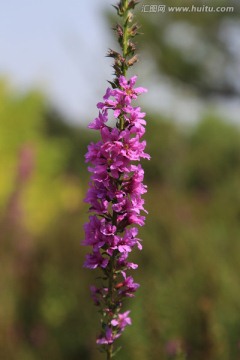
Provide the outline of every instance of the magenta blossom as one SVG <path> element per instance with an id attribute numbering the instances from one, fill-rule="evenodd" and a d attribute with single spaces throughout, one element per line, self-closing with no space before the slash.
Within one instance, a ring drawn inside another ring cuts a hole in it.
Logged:
<path id="1" fill-rule="evenodd" d="M 123 331 L 127 325 L 131 325 L 131 318 L 129 317 L 128 316 L 130 312 L 131 311 L 127 311 L 122 314 L 119 313 L 117 317 L 117 318 L 112 320 L 111 323 L 113 326 L 117 326 L 121 332 L 122 331 Z"/>
<path id="2" fill-rule="evenodd" d="M 139 58 L 134 54 L 136 47 L 133 39 L 138 33 L 138 25 L 133 22 L 133 11 L 139 0 L 118 0 L 118 5 L 114 6 L 122 20 L 115 27 L 120 47 L 120 52 L 110 49 L 107 55 L 114 60 L 113 66 L 115 78 L 111 81 L 101 101 L 97 103 L 98 115 L 87 127 L 98 132 L 99 141 L 90 144 L 85 158 L 91 177 L 88 190 L 84 201 L 89 204 L 89 222 L 84 226 L 85 234 L 84 245 L 91 247 L 90 253 L 86 255 L 84 266 L 90 269 L 98 269 L 100 274 L 97 278 L 100 285 L 91 287 L 91 293 L 93 300 L 101 315 L 101 331 L 97 339 L 97 343 L 105 353 L 108 360 L 112 359 L 116 352 L 114 348 L 114 341 L 120 337 L 127 325 L 131 325 L 130 311 L 124 311 L 125 300 L 134 296 L 139 286 L 128 273 L 138 267 L 136 263 L 129 261 L 129 255 L 136 249 L 142 250 L 141 240 L 138 236 L 138 226 L 143 226 L 146 220 L 142 212 L 146 213 L 143 196 L 148 188 L 143 184 L 144 176 L 144 171 L 139 162 L 143 159 L 151 159 L 146 150 L 146 142 L 143 138 L 146 124 L 145 114 L 135 103 L 139 95 L 145 93 L 147 89 L 136 86 L 137 76 L 127 78 L 126 74 L 129 67 L 132 67 Z"/>
<path id="3" fill-rule="evenodd" d="M 132 99 L 137 99 L 137 96 L 145 92 L 147 92 L 147 89 L 142 87 L 134 88 L 133 87 L 135 84 L 137 80 L 137 76 L 134 76 L 128 80 L 123 76 L 120 76 L 119 79 L 119 83 L 121 87 L 121 90 L 117 89 L 116 91 L 118 95 L 122 95 L 126 97 L 126 101 L 130 103 Z"/>
<path id="4" fill-rule="evenodd" d="M 113 334 L 113 332 L 111 328 L 110 327 L 106 327 L 105 334 L 105 335 L 98 338 L 96 342 L 98 343 L 96 344 L 112 344 L 114 340 L 120 336 L 120 334 Z"/>
<path id="5" fill-rule="evenodd" d="M 84 264 L 85 267 L 92 269 L 94 269 L 98 267 L 106 268 L 106 267 L 108 264 L 108 259 L 102 256 L 100 252 L 94 250 L 92 254 L 87 254 L 86 256 L 86 260 Z"/>
<path id="6" fill-rule="evenodd" d="M 147 191 L 147 187 L 143 184 L 144 170 L 138 162 L 142 159 L 151 159 L 145 151 L 146 143 L 142 138 L 145 132 L 146 121 L 140 107 L 132 107 L 132 101 L 147 90 L 141 87 L 134 87 L 137 79 L 136 75 L 128 80 L 123 76 L 119 76 L 119 87 L 115 89 L 108 88 L 102 102 L 98 103 L 99 115 L 88 127 L 98 131 L 101 137 L 100 141 L 90 144 L 85 158 L 87 163 L 90 163 L 89 170 L 91 174 L 91 179 L 85 200 L 90 206 L 89 222 L 85 226 L 85 237 L 83 244 L 92 247 L 92 252 L 86 256 L 85 267 L 92 269 L 98 268 L 103 270 L 102 287 L 91 286 L 92 297 L 96 306 L 98 306 L 102 315 L 102 331 L 97 340 L 98 344 L 105 346 L 111 345 L 131 322 L 129 315 L 130 311 L 121 312 L 124 298 L 133 297 L 139 286 L 134 280 L 132 276 L 127 275 L 127 271 L 136 269 L 138 265 L 132 262 L 128 261 L 128 257 L 134 248 L 142 249 L 141 240 L 137 237 L 138 231 L 136 225 L 143 226 L 145 221 L 142 212 L 146 212 L 142 195 Z M 113 128 L 107 125 L 110 111 L 117 120 L 117 126 Z M 108 283 L 104 283 L 107 278 Z"/>

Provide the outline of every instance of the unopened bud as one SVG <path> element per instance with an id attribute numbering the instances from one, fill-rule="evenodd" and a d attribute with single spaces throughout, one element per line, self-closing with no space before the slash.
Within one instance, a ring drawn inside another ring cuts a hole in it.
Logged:
<path id="1" fill-rule="evenodd" d="M 136 23 L 132 25 L 131 28 L 128 29 L 128 32 L 131 37 L 132 37 L 136 36 L 139 29 L 140 28 L 137 23 Z"/>
<path id="2" fill-rule="evenodd" d="M 121 282 L 117 284 L 116 284 L 115 288 L 118 289 L 124 286 L 124 284 L 125 283 Z"/>
<path id="3" fill-rule="evenodd" d="M 133 13 L 129 11 L 128 15 L 127 20 L 129 23 L 132 22 L 133 18 Z"/>
<path id="4" fill-rule="evenodd" d="M 135 64 L 138 60 L 138 56 L 136 55 L 134 55 L 127 63 L 129 67 L 134 65 L 134 62 Z"/>
<path id="5" fill-rule="evenodd" d="M 124 60 L 124 58 L 120 55 L 122 54 L 120 54 L 114 50 L 110 49 L 109 48 L 107 55 L 105 56 L 110 57 L 111 57 L 115 59 L 117 61 L 123 62 Z"/>
<path id="6" fill-rule="evenodd" d="M 128 5 L 128 9 L 134 9 L 134 7 L 140 2 L 136 0 L 131 0 Z"/>
<path id="7" fill-rule="evenodd" d="M 118 23 L 114 29 L 117 33 L 119 37 L 123 37 L 123 29 L 121 25 L 119 24 Z"/>
<path id="8" fill-rule="evenodd" d="M 127 49 L 128 54 L 133 54 L 135 52 L 136 48 L 135 44 L 134 43 L 129 41 L 128 44 L 128 51 Z"/>

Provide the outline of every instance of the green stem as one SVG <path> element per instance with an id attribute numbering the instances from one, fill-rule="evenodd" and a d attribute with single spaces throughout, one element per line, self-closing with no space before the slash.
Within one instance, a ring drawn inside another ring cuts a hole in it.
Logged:
<path id="1" fill-rule="evenodd" d="M 114 254 L 113 254 L 110 260 L 109 278 L 108 287 L 109 292 L 109 296 L 108 305 L 109 309 L 111 309 L 113 304 L 113 287 L 114 281 L 113 277 L 114 273 Z M 107 351 L 106 349 L 107 356 L 107 360 L 108 360 L 112 359 L 113 349 L 113 344 L 109 344 L 108 346 L 107 344 Z"/>
<path id="2" fill-rule="evenodd" d="M 113 308 L 114 302 L 114 297 L 113 299 L 114 293 L 114 274 L 115 258 L 116 254 L 114 250 L 113 254 L 110 259 L 109 267 L 108 292 L 109 290 L 108 304 L 108 308 L 111 309 Z M 107 360 L 108 360 L 112 359 L 114 346 L 112 345 L 114 344 L 109 344 L 107 348 Z M 112 224 L 116 226 L 117 222 L 117 213 L 114 211 L 113 210 Z"/>
<path id="3" fill-rule="evenodd" d="M 123 26 L 123 41 L 122 45 L 123 57 L 125 60 L 122 67 L 122 75 L 125 76 L 128 68 L 127 63 L 127 59 L 128 41 L 128 23 L 129 11 L 127 8 L 128 4 L 128 0 L 125 0 L 124 3 L 124 7 Z M 121 115 L 119 119 L 120 121 L 120 130 L 124 130 L 125 124 L 124 117 L 122 116 Z"/>
<path id="4" fill-rule="evenodd" d="M 113 344 L 111 344 L 108 346 L 107 353 L 107 360 L 111 360 L 112 359 L 113 351 Z"/>
<path id="5" fill-rule="evenodd" d="M 113 254 L 110 260 L 110 266 L 109 283 L 108 287 L 109 291 L 109 308 L 111 308 L 113 303 L 113 283 L 114 267 L 114 254 Z"/>
<path id="6" fill-rule="evenodd" d="M 123 57 L 125 60 L 122 66 L 122 75 L 125 76 L 128 68 L 127 62 L 128 42 L 128 31 L 129 17 L 129 13 L 128 6 L 129 0 L 124 0 L 123 7 L 124 11 L 123 20 L 123 32 L 122 53 Z M 114 270 L 116 254 L 114 250 L 112 257 L 110 259 L 109 268 L 108 291 L 109 291 L 108 304 L 109 309 L 112 309 L 114 304 Z M 114 345 L 112 344 L 108 344 L 106 352 L 107 356 L 107 360 L 111 360 L 113 356 Z M 125 123 L 124 118 L 122 114 L 119 118 L 120 124 L 120 129 L 124 131 Z M 113 210 L 112 224 L 116 226 L 117 222 L 117 214 Z"/>
<path id="7" fill-rule="evenodd" d="M 123 57 L 125 60 L 125 62 L 123 68 L 123 76 L 126 76 L 126 72 L 128 68 L 126 62 L 127 53 L 128 43 L 128 24 L 129 10 L 127 10 L 128 0 L 125 0 L 124 6 L 125 12 L 124 10 L 123 23 Z"/>
<path id="8" fill-rule="evenodd" d="M 124 130 L 125 122 L 124 121 L 124 117 L 122 116 L 119 117 L 120 123 L 120 130 Z"/>

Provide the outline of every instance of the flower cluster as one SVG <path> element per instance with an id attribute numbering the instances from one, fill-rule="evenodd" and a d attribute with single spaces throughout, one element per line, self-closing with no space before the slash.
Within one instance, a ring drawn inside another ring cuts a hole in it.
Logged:
<path id="1" fill-rule="evenodd" d="M 137 269 L 137 264 L 128 261 L 128 256 L 134 247 L 141 249 L 141 240 L 137 237 L 138 231 L 136 225 L 144 225 L 145 218 L 140 212 L 145 211 L 142 196 L 146 191 L 146 187 L 143 183 L 144 172 L 139 162 L 141 158 L 150 159 L 149 155 L 144 152 L 146 141 L 141 139 L 145 132 L 145 113 L 141 112 L 140 107 L 134 107 L 131 102 L 136 99 L 139 94 L 146 92 L 145 88 L 134 86 L 138 77 L 134 76 L 128 81 L 123 75 L 118 78 L 119 87 L 114 89 L 108 88 L 102 102 L 98 103 L 99 115 L 88 127 L 97 130 L 102 134 L 99 142 L 89 144 L 85 162 L 92 163 L 88 168 L 92 175 L 85 201 L 90 204 L 90 213 L 89 221 L 85 226 L 85 239 L 83 244 L 92 247 L 92 252 L 86 256 L 85 267 L 92 269 L 101 268 L 103 272 L 102 280 L 108 283 L 100 287 L 91 287 L 92 296 L 95 304 L 100 307 L 103 316 L 102 323 L 102 332 L 97 340 L 97 344 L 110 344 L 120 336 L 126 325 L 132 324 L 128 311 L 121 314 L 122 303 L 124 298 L 133 296 L 139 285 L 135 283 L 132 276 L 126 276 L 126 269 Z M 116 127 L 110 127 L 107 123 L 111 111 L 116 121 Z"/>

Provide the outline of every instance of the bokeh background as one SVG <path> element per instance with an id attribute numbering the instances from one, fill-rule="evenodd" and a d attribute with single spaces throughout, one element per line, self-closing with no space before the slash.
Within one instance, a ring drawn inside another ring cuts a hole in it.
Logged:
<path id="1" fill-rule="evenodd" d="M 133 71 L 139 75 L 139 84 L 149 88 L 149 92 L 141 98 L 141 105 L 147 113 L 147 142 L 152 161 L 143 163 L 146 174 L 145 181 L 149 190 L 145 198 L 149 213 L 146 225 L 140 232 L 144 242 L 144 249 L 131 257 L 140 265 L 134 276 L 141 286 L 135 298 L 125 305 L 130 308 L 133 322 L 119 341 L 123 348 L 116 358 L 127 360 L 233 360 L 240 359 L 240 168 L 240 1 L 207 1 L 209 6 L 234 6 L 234 12 L 208 13 L 159 13 L 141 12 L 142 5 L 202 6 L 207 5 L 200 1 L 143 1 L 135 10 L 143 35 L 137 40 L 141 60 Z M 111 1 L 93 0 L 87 3 L 73 0 L 51 1 L 11 0 L 1 3 L 0 24 L 0 256 L 1 265 L 0 286 L 0 360 L 103 360 L 95 345 L 95 337 L 99 328 L 99 317 L 89 295 L 89 285 L 95 282 L 96 274 L 81 267 L 87 250 L 80 245 L 84 236 L 83 225 L 87 220 L 87 206 L 83 201 L 89 179 L 84 158 L 88 142 L 97 140 L 97 133 L 87 130 L 87 125 L 97 114 L 96 104 L 104 94 L 107 83 L 112 78 L 111 61 L 104 57 L 108 48 L 118 46 L 110 29 L 115 20 Z"/>

